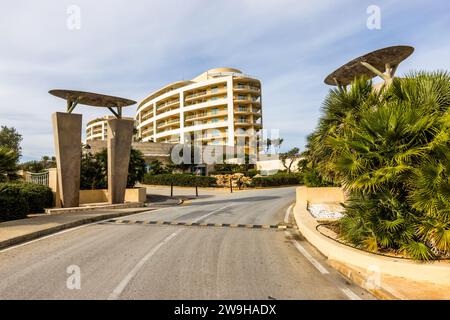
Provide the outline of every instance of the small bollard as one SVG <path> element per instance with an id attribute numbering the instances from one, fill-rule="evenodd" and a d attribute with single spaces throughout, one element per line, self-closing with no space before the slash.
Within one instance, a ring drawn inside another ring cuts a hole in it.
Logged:
<path id="1" fill-rule="evenodd" d="M 230 192 L 233 193 L 232 179 L 230 177 Z"/>
<path id="2" fill-rule="evenodd" d="M 170 195 L 171 199 L 173 196 L 173 183 L 171 183 L 171 188 Z"/>
<path id="3" fill-rule="evenodd" d="M 196 194 L 197 199 L 198 197 L 198 187 L 196 184 L 195 188 Z"/>

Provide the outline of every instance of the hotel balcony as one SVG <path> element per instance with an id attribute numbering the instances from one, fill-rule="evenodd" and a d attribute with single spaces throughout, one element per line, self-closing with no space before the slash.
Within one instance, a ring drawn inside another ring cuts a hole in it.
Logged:
<path id="1" fill-rule="evenodd" d="M 245 95 L 247 96 L 238 95 L 233 97 L 234 101 L 238 103 L 251 103 L 260 104 L 261 102 L 261 98 L 259 97 L 249 96 Z"/>
<path id="2" fill-rule="evenodd" d="M 205 98 L 216 95 L 225 94 L 227 93 L 227 89 L 226 88 L 222 88 L 222 89 L 211 90 L 207 90 L 191 94 L 185 96 L 185 101 L 189 101 L 193 100 L 197 98 Z"/>
<path id="3" fill-rule="evenodd" d="M 200 135 L 193 138 L 197 141 L 208 141 L 217 139 L 224 140 L 227 138 L 227 133 L 222 133 L 218 134 L 210 134 Z"/>
<path id="4" fill-rule="evenodd" d="M 235 119 L 235 121 L 234 121 L 236 125 L 240 125 L 249 126 L 253 125 L 254 126 L 262 126 L 262 124 L 258 121 L 253 121 L 249 119 Z"/>
<path id="5" fill-rule="evenodd" d="M 227 96 L 223 96 L 225 97 L 217 97 L 216 99 L 205 97 L 200 97 L 197 99 L 193 99 L 185 102 L 185 107 L 186 107 L 203 103 L 207 103 L 208 102 L 210 103 L 218 101 L 224 101 L 225 104 L 226 102 Z"/>
<path id="6" fill-rule="evenodd" d="M 174 107 L 173 109 L 175 109 L 179 108 L 179 99 L 175 99 L 177 100 L 170 100 L 162 104 L 156 106 L 156 110 L 157 114 L 161 114 L 163 110 L 168 111 L 172 110 L 172 109 L 166 110 L 164 109 L 166 109 L 173 106 Z"/>
<path id="7" fill-rule="evenodd" d="M 175 119 L 171 120 L 166 120 L 168 121 L 158 123 L 156 127 L 158 129 L 162 129 L 170 127 L 175 127 L 173 126 L 179 127 L 179 123 L 180 123 L 179 119 Z M 161 132 L 163 132 L 162 130 Z"/>
<path id="8" fill-rule="evenodd" d="M 141 135 L 149 136 L 153 135 L 153 127 L 148 127 L 150 128 L 147 128 L 141 131 Z"/>
<path id="9" fill-rule="evenodd" d="M 207 119 L 213 117 L 227 116 L 228 115 L 228 111 L 226 110 L 221 110 L 223 111 L 213 112 L 202 112 L 195 114 L 191 115 L 187 115 L 185 118 L 185 122 L 191 122 L 197 120 L 202 120 Z"/>
<path id="10" fill-rule="evenodd" d="M 189 128 L 194 126 L 207 125 L 216 125 L 220 127 L 226 126 L 228 125 L 228 121 L 222 118 L 217 121 L 200 120 L 196 120 L 196 119 L 189 123 L 187 123 L 185 124 L 185 128 Z"/>
<path id="11" fill-rule="evenodd" d="M 260 108 L 256 108 L 248 106 L 248 107 L 243 108 L 241 107 L 234 108 L 234 113 L 237 114 L 248 114 L 261 115 L 261 110 Z"/>
<path id="12" fill-rule="evenodd" d="M 141 122 L 142 122 L 153 117 L 153 109 L 152 107 L 152 111 L 148 112 L 143 112 L 145 113 L 141 114 Z"/>
<path id="13" fill-rule="evenodd" d="M 238 85 L 234 85 L 233 89 L 236 91 L 243 92 L 251 92 L 260 93 L 261 89 L 258 87 L 249 85 L 237 84 Z"/>
<path id="14" fill-rule="evenodd" d="M 179 136 L 175 136 L 175 137 L 158 139 L 157 142 L 162 143 L 170 143 L 174 144 L 175 143 L 179 143 L 180 141 Z"/>

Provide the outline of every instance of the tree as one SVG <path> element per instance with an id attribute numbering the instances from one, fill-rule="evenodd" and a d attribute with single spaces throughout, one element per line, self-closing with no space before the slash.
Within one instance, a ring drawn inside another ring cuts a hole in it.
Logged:
<path id="1" fill-rule="evenodd" d="M 162 162 L 158 160 L 152 160 L 148 165 L 149 168 L 148 173 L 149 174 L 153 175 L 162 174 L 171 173 L 171 170 L 166 166 L 164 166 Z"/>
<path id="2" fill-rule="evenodd" d="M 3 181 L 12 180 L 16 178 L 16 176 L 18 156 L 14 151 L 4 146 L 0 146 L 0 182 Z"/>
<path id="3" fill-rule="evenodd" d="M 320 174 L 341 183 L 350 197 L 345 204 L 344 216 L 339 222 L 340 237 L 361 248 L 372 251 L 393 251 L 417 259 L 426 260 L 450 256 L 450 134 L 450 75 L 443 73 L 412 73 L 401 79 L 395 79 L 390 87 L 380 91 L 373 91 L 371 82 L 366 79 L 357 79 L 349 90 L 332 90 L 324 102 L 323 114 L 315 131 L 308 140 L 308 160 L 315 164 Z"/>
<path id="4" fill-rule="evenodd" d="M 36 160 L 25 162 L 19 165 L 19 168 L 25 171 L 28 171 L 33 173 L 37 173 L 45 171 L 47 169 L 56 167 L 56 159 L 55 157 L 43 156 L 40 161 L 36 161 Z"/>
<path id="5" fill-rule="evenodd" d="M 284 139 L 282 138 L 278 138 L 271 140 L 271 145 L 274 146 L 275 152 L 275 154 L 278 154 L 280 148 L 282 143 L 283 143 Z"/>
<path id="6" fill-rule="evenodd" d="M 29 161 L 21 164 L 20 163 L 19 168 L 25 171 L 31 172 L 34 173 L 39 173 L 44 171 L 45 169 L 44 165 L 42 161 L 38 161 L 34 160 L 33 161 Z"/>
<path id="7" fill-rule="evenodd" d="M 94 155 L 89 152 L 82 154 L 81 159 L 81 164 L 80 187 L 82 190 L 105 189 L 107 188 L 107 159 L 106 148 L 104 150 Z"/>
<path id="8" fill-rule="evenodd" d="M 18 133 L 16 129 L 13 127 L 1 126 L 0 133 L 0 147 L 6 147 L 14 151 L 18 156 L 18 159 L 21 155 L 21 149 L 20 144 L 22 140 L 22 135 Z"/>
<path id="9" fill-rule="evenodd" d="M 104 149 L 94 155 L 90 153 L 86 153 L 82 155 L 81 164 L 81 182 L 80 180 L 81 189 L 106 189 L 108 184 L 107 177 L 108 166 L 107 161 L 107 150 Z M 135 149 L 131 149 L 129 166 L 128 171 L 127 188 L 131 188 L 135 186 L 136 182 L 142 181 L 145 173 L 145 160 L 141 152 Z"/>
<path id="10" fill-rule="evenodd" d="M 267 138 L 265 142 L 265 152 L 267 153 L 269 152 L 270 148 L 272 145 L 272 140 L 269 138 Z"/>
<path id="11" fill-rule="evenodd" d="M 294 162 L 300 158 L 301 156 L 299 148 L 295 147 L 294 148 L 285 153 L 281 153 L 280 155 L 280 159 L 283 165 L 287 170 L 288 173 L 291 173 L 291 168 Z"/>
<path id="12" fill-rule="evenodd" d="M 131 149 L 129 166 L 127 182 L 127 188 L 131 188 L 135 186 L 136 182 L 141 181 L 144 177 L 146 170 L 146 165 L 144 157 L 141 151 L 135 149 Z"/>

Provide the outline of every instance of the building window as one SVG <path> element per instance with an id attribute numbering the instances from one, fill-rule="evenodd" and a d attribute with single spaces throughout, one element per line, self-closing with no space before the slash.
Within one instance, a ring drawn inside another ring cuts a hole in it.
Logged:
<path id="1" fill-rule="evenodd" d="M 248 98 L 244 95 L 238 95 L 238 100 L 245 100 Z"/>
<path id="2" fill-rule="evenodd" d="M 217 118 L 212 118 L 211 121 L 211 123 L 215 123 L 219 122 L 219 119 Z"/>
<path id="3" fill-rule="evenodd" d="M 211 114 L 213 115 L 216 115 L 218 112 L 218 108 L 214 108 L 211 110 Z"/>
<path id="4" fill-rule="evenodd" d="M 216 86 L 211 88 L 211 93 L 215 93 L 218 92 L 218 87 Z"/>

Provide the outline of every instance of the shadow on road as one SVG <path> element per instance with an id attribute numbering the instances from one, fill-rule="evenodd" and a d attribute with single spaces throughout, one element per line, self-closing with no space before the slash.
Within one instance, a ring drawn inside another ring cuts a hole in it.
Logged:
<path id="1" fill-rule="evenodd" d="M 232 202 L 233 203 L 248 202 L 252 202 L 267 201 L 282 198 L 278 196 L 256 196 L 254 197 L 236 198 L 232 198 L 220 200 L 205 201 L 188 203 L 190 204 L 188 205 L 196 206 L 200 206 L 214 204 L 228 203 Z"/>

